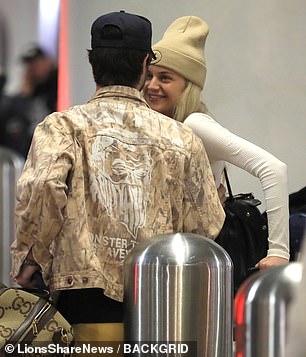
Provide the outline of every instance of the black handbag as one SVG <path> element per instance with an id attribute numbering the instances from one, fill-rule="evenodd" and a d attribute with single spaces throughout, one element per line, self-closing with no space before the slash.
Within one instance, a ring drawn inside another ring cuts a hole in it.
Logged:
<path id="1" fill-rule="evenodd" d="M 268 226 L 266 213 L 262 214 L 258 208 L 262 201 L 255 198 L 252 193 L 242 193 L 237 195 L 233 195 L 226 169 L 224 171 L 228 194 L 229 195 L 225 202 L 224 207 L 226 215 L 225 221 L 221 231 L 215 242 L 222 246 L 231 257 L 233 264 L 233 275 L 234 293 L 235 295 L 240 285 L 251 273 L 256 271 L 255 265 L 263 258 L 267 255 L 268 245 Z"/>

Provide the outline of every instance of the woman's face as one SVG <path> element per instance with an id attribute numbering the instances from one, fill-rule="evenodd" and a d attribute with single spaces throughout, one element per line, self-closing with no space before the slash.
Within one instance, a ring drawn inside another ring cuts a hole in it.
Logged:
<path id="1" fill-rule="evenodd" d="M 169 69 L 155 65 L 150 65 L 148 71 L 146 81 L 143 90 L 144 96 L 151 108 L 161 113 L 170 117 L 173 117 L 174 109 L 177 102 L 180 97 L 186 86 L 186 80 L 181 76 L 175 72 Z"/>

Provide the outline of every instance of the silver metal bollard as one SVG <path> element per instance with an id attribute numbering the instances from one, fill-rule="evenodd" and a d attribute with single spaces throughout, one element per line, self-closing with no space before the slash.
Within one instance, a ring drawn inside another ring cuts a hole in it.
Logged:
<path id="1" fill-rule="evenodd" d="M 232 357 L 233 331 L 233 310 L 232 261 L 224 249 L 211 240 L 195 234 L 168 234 L 154 237 L 136 246 L 126 259 L 125 266 L 125 286 L 124 295 L 125 317 L 125 342 L 154 342 L 156 348 L 151 355 L 157 356 L 161 355 L 203 357 Z M 171 354 L 167 349 L 158 348 L 166 345 L 174 347 Z M 143 355 L 141 349 L 139 354 L 133 355 Z"/>
<path id="2" fill-rule="evenodd" d="M 11 285 L 9 276 L 11 263 L 10 256 L 10 246 L 13 241 L 15 232 L 14 220 L 14 216 L 16 197 L 16 183 L 22 171 L 24 160 L 20 155 L 9 149 L 0 147 L 0 228 L 1 226 L 0 235 L 0 281 L 8 286 Z"/>
<path id="3" fill-rule="evenodd" d="M 284 265 L 275 267 L 265 271 L 256 273 L 247 279 L 241 286 L 237 292 L 235 299 L 234 315 L 236 344 L 236 357 L 285 357 L 285 348 L 287 328 L 287 316 L 288 306 L 294 294 L 298 284 L 301 280 L 302 272 L 302 268 L 301 263 L 294 262 Z"/>

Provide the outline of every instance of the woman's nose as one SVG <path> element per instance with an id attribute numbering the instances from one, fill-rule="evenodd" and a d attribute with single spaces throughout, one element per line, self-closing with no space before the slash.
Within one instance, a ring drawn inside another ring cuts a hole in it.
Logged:
<path id="1" fill-rule="evenodd" d="M 159 86 L 159 82 L 157 78 L 153 76 L 152 78 L 151 76 L 151 78 L 147 80 L 147 87 L 151 89 L 157 89 Z"/>

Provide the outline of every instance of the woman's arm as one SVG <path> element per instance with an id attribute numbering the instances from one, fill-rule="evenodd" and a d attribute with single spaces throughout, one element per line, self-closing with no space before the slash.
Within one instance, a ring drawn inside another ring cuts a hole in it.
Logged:
<path id="1" fill-rule="evenodd" d="M 232 133 L 207 115 L 199 113 L 194 113 L 186 118 L 185 123 L 202 139 L 211 163 L 213 164 L 218 161 L 226 161 L 248 172 L 260 180 L 265 200 L 267 212 L 269 229 L 269 246 L 268 255 L 269 259 L 265 258 L 260 262 L 259 267 L 263 269 L 270 266 L 284 263 L 288 261 L 289 257 L 289 218 L 288 199 L 287 176 L 287 165 L 263 149 Z"/>

